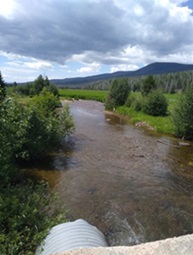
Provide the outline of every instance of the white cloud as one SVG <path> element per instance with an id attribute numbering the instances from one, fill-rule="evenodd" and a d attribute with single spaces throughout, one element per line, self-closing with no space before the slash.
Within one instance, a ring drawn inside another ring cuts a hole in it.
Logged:
<path id="1" fill-rule="evenodd" d="M 95 73 L 99 72 L 100 68 L 100 64 L 95 62 L 90 64 L 89 64 L 86 66 L 82 67 L 77 70 L 78 73 L 88 74 L 89 73 Z"/>
<path id="2" fill-rule="evenodd" d="M 16 1 L 12 0 L 0 0 L 0 16 L 2 16 L 8 19 L 12 19 L 13 17 L 13 13 L 17 10 L 18 6 Z"/>
<path id="3" fill-rule="evenodd" d="M 39 61 L 37 60 L 33 62 L 24 62 L 24 66 L 26 66 L 26 67 L 31 69 L 35 69 L 39 70 L 37 69 L 42 69 L 47 68 L 45 69 L 50 68 L 54 67 L 53 66 L 51 63 L 43 61 Z"/>
<path id="4" fill-rule="evenodd" d="M 111 72 L 124 71 L 133 71 L 138 69 L 139 67 L 140 66 L 129 64 L 131 65 L 127 65 L 121 64 L 122 65 L 112 66 L 111 68 Z"/>

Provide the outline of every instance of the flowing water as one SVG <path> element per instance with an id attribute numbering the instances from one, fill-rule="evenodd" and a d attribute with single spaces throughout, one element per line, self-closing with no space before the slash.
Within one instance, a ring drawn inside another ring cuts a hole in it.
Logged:
<path id="1" fill-rule="evenodd" d="M 119 116 L 104 112 L 104 108 L 102 103 L 91 101 L 78 101 L 70 103 L 70 107 L 76 127 L 76 132 L 68 140 L 63 142 L 63 148 L 51 155 L 47 161 L 26 170 L 37 177 L 48 181 L 51 187 L 59 192 L 61 205 L 65 205 L 69 210 L 69 216 L 71 220 L 82 218 L 99 228 L 106 236 L 109 245 L 131 245 L 176 236 L 193 233 L 193 152 L 192 147 L 177 147 L 178 140 L 173 138 L 160 135 L 129 125 L 125 119 Z"/>

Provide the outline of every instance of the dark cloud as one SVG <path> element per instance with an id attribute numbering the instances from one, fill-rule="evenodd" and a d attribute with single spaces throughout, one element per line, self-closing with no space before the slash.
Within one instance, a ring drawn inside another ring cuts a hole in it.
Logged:
<path id="1" fill-rule="evenodd" d="M 120 4 L 116 4 L 116 0 L 86 0 L 82 1 L 78 0 L 53 0 L 43 0 L 39 1 L 35 0 L 18 0 L 19 7 L 11 18 L 0 17 L 0 50 L 13 53 L 45 60 L 63 63 L 75 54 L 83 54 L 87 52 L 85 62 L 94 61 L 98 61 L 106 63 L 111 63 L 116 60 L 117 62 L 124 47 L 138 45 L 144 52 L 150 50 L 154 55 L 159 56 L 176 53 L 193 43 L 193 19 L 184 8 L 182 12 L 175 10 L 171 10 L 172 5 L 168 1 L 168 5 L 159 4 L 158 1 L 149 0 L 127 1 L 120 0 Z M 120 63 L 126 61 L 120 59 Z"/>

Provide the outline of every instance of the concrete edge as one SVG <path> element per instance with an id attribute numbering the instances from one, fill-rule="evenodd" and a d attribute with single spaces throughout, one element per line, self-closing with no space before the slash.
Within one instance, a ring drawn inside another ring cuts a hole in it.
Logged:
<path id="1" fill-rule="evenodd" d="M 122 246 L 110 247 L 102 248 L 104 247 L 92 248 L 82 248 L 75 250 L 54 254 L 52 255 L 124 255 L 178 255 L 192 255 L 193 253 L 193 234 L 189 235 L 186 235 L 178 237 L 170 238 L 163 240 L 141 244 L 133 246 Z"/>

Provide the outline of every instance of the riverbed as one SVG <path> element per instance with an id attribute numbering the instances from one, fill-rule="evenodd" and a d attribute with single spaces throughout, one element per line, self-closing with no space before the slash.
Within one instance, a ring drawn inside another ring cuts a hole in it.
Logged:
<path id="1" fill-rule="evenodd" d="M 121 245 L 132 245 L 187 234 L 193 233 L 193 152 L 192 148 L 193 144 L 189 147 L 178 147 L 178 139 L 158 134 L 153 131 L 138 128 L 132 125 L 123 117 L 104 111 L 103 103 L 92 101 L 76 101 L 69 103 L 71 113 L 74 119 L 76 129 L 75 133 L 63 141 L 61 150 L 52 153 L 46 161 L 30 167 L 26 170 L 38 178 L 48 181 L 51 188 L 59 193 L 60 204 L 69 209 L 68 217 L 72 220 L 82 218 L 99 228 L 105 235 L 110 246 Z"/>

